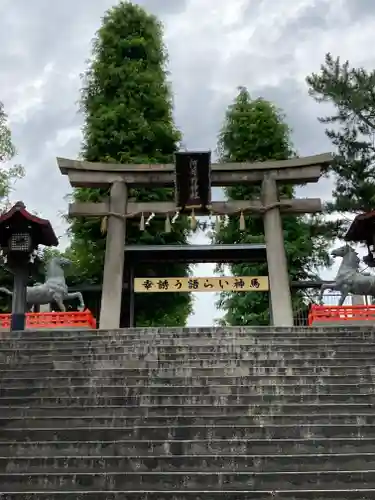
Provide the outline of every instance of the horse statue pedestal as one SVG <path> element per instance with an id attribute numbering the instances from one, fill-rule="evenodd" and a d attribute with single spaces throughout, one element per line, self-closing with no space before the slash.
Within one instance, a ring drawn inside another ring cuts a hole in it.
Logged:
<path id="1" fill-rule="evenodd" d="M 308 319 L 308 325 L 316 327 L 334 327 L 343 326 L 341 327 L 360 326 L 367 325 L 373 327 L 375 324 L 375 305 L 351 305 L 343 306 L 321 305 L 313 304 L 310 308 Z"/>
<path id="2" fill-rule="evenodd" d="M 89 309 L 82 312 L 55 312 L 33 313 L 26 313 L 25 318 L 25 328 L 28 330 L 40 330 L 45 329 L 53 330 L 58 329 L 71 330 L 96 329 L 96 321 Z M 9 331 L 10 327 L 10 314 L 0 314 L 0 332 Z"/>

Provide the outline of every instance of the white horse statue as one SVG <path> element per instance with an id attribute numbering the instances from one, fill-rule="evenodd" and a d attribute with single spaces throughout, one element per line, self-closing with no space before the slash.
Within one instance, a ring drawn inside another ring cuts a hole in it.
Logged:
<path id="1" fill-rule="evenodd" d="M 341 295 L 338 306 L 342 306 L 348 294 L 359 295 L 368 295 L 375 296 L 375 276 L 368 273 L 363 273 L 359 272 L 359 268 L 360 260 L 356 251 L 350 245 L 345 245 L 331 251 L 331 255 L 334 257 L 342 257 L 342 261 L 337 274 L 333 282 L 323 284 L 320 290 L 320 300 L 321 302 L 325 290 L 335 290 L 340 291 Z"/>
<path id="2" fill-rule="evenodd" d="M 58 257 L 53 257 L 46 263 L 46 269 L 45 282 L 42 284 L 37 284 L 31 287 L 27 287 L 27 295 L 26 300 L 28 306 L 37 305 L 49 304 L 52 302 L 56 302 L 61 312 L 65 312 L 64 300 L 68 300 L 78 299 L 80 303 L 79 310 L 82 311 L 85 309 L 85 305 L 82 294 L 79 292 L 68 293 L 68 288 L 65 281 L 64 268 L 72 264 L 70 260 L 60 256 Z M 6 293 L 13 296 L 13 292 L 4 287 L 0 287 L 0 292 Z"/>

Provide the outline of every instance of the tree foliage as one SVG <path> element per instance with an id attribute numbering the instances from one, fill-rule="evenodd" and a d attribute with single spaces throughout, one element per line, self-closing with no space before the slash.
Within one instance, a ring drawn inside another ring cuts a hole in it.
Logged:
<path id="1" fill-rule="evenodd" d="M 11 131 L 8 123 L 8 119 L 4 109 L 4 105 L 0 101 L 0 210 L 3 211 L 9 207 L 10 203 L 9 198 L 15 182 L 19 179 L 23 177 L 24 173 L 23 168 L 19 165 L 14 165 L 11 163 L 16 154 L 16 149 L 12 141 Z M 12 288 L 12 275 L 2 267 L 0 267 L 0 280 L 1 286 L 9 287 Z M 4 312 L 9 310 L 10 306 L 10 300 L 8 296 L 0 295 L 0 310 Z"/>
<path id="2" fill-rule="evenodd" d="M 3 103 L 0 102 L 0 207 L 3 211 L 9 204 L 9 196 L 16 181 L 24 176 L 24 171 L 21 165 L 12 165 L 11 162 L 16 154 L 16 149 L 12 141 L 11 132 L 8 122 L 8 119 L 4 109 Z"/>
<path id="3" fill-rule="evenodd" d="M 336 147 L 338 154 L 332 167 L 335 179 L 335 188 L 333 192 L 334 202 L 330 209 L 340 212 L 357 212 L 373 210 L 375 205 L 375 70 L 369 72 L 362 68 L 356 68 L 350 67 L 349 61 L 341 62 L 340 57 L 334 58 L 329 52 L 325 58 L 325 63 L 321 65 L 320 72 L 312 74 L 306 78 L 309 89 L 309 93 L 317 102 L 330 104 L 334 108 L 332 113 L 318 119 L 327 126 L 326 135 Z"/>
<path id="4" fill-rule="evenodd" d="M 24 173 L 23 168 L 19 165 L 14 165 L 11 163 L 16 154 L 16 149 L 12 141 L 11 131 L 8 123 L 8 119 L 4 109 L 3 103 L 0 102 L 0 210 L 2 211 L 8 208 L 10 203 L 9 198 L 15 182 L 19 179 L 23 177 Z M 3 286 L 12 288 L 12 275 L 2 267 L 0 267 L 0 278 L 1 286 Z M 8 311 L 10 306 L 10 298 L 2 295 L 0 297 L 0 311 Z"/>
<path id="5" fill-rule="evenodd" d="M 240 88 L 237 96 L 228 109 L 218 142 L 219 159 L 224 162 L 237 162 L 287 159 L 294 155 L 290 137 L 290 131 L 281 112 L 271 103 L 261 98 L 253 100 L 246 88 Z M 284 238 L 291 280 L 303 280 L 316 278 L 317 267 L 328 263 L 327 245 L 327 228 L 320 218 L 285 216 L 283 220 Z M 224 323 L 231 325 L 269 325 L 269 298 L 267 293 L 230 293 L 222 293 L 218 304 L 225 312 Z M 217 243 L 264 243 L 264 231 L 262 217 L 246 216 L 246 231 L 239 231 L 239 215 L 230 217 L 227 223 L 223 223 L 214 238 Z M 227 198 L 233 200 L 250 200 L 260 196 L 260 185 L 239 185 L 225 189 Z M 231 270 L 234 276 L 249 275 L 268 275 L 266 262 L 257 264 L 244 263 L 231 265 Z M 303 306 L 303 294 L 300 290 L 293 297 L 295 311 Z M 280 190 L 280 194 L 287 197 L 293 197 L 293 186 L 283 186 Z"/>
<path id="6" fill-rule="evenodd" d="M 173 123 L 172 112 L 172 99 L 165 68 L 167 56 L 162 39 L 162 27 L 155 17 L 147 13 L 140 7 L 127 2 L 122 2 L 107 11 L 94 41 L 92 57 L 85 75 L 81 99 L 81 110 L 85 118 L 82 157 L 88 161 L 130 163 L 171 163 L 180 141 L 180 134 Z M 100 221 L 77 219 L 70 222 L 72 242 L 68 253 L 77 265 L 77 278 L 80 282 L 101 283 L 104 261 L 105 238 L 100 230 Z M 150 308 L 150 296 L 140 294 L 136 298 L 136 318 L 138 326 L 167 325 L 184 325 L 191 310 L 190 294 L 175 294 L 169 293 L 153 296 Z M 139 232 L 139 220 L 128 220 L 126 242 L 130 244 L 171 244 L 186 243 L 188 235 L 187 221 L 178 221 L 172 233 L 164 233 L 164 221 L 154 219 L 144 232 Z M 130 197 L 142 201 L 168 201 L 174 198 L 172 189 L 150 187 L 146 189 L 131 189 Z M 98 201 L 108 194 L 106 190 L 92 189 L 76 189 L 73 198 L 80 201 Z M 144 266 L 136 270 L 138 276 L 165 275 L 165 267 L 160 262 L 160 266 Z M 186 276 L 189 270 L 187 266 L 170 265 L 167 274 L 171 276 Z"/>

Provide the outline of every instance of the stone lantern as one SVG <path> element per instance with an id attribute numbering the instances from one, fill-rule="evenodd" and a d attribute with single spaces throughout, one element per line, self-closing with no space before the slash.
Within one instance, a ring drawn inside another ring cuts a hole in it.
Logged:
<path id="1" fill-rule="evenodd" d="M 18 201 L 11 209 L 0 216 L 0 247 L 8 269 L 14 274 L 14 282 L 12 303 L 11 330 L 24 330 L 25 326 L 25 322 L 27 283 L 30 270 L 30 264 L 34 261 L 33 256 L 39 245 L 50 246 L 58 246 L 58 240 L 49 221 L 31 214 L 27 211 L 23 202 Z"/>
<path id="2" fill-rule="evenodd" d="M 362 243 L 366 244 L 368 251 L 368 255 L 363 258 L 363 261 L 368 267 L 373 268 L 375 267 L 375 210 L 373 211 L 364 213 L 356 216 L 347 232 L 345 236 L 345 240 L 357 243 Z"/>

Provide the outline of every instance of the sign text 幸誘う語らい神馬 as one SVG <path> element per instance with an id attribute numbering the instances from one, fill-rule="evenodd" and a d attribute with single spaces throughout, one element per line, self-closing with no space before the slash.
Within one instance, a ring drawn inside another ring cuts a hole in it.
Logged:
<path id="1" fill-rule="evenodd" d="M 241 277 L 204 277 L 196 278 L 192 277 L 176 278 L 134 278 L 134 290 L 136 293 L 157 292 L 209 292 L 232 291 L 238 292 L 259 291 L 268 291 L 269 287 L 268 276 L 245 276 Z"/>

